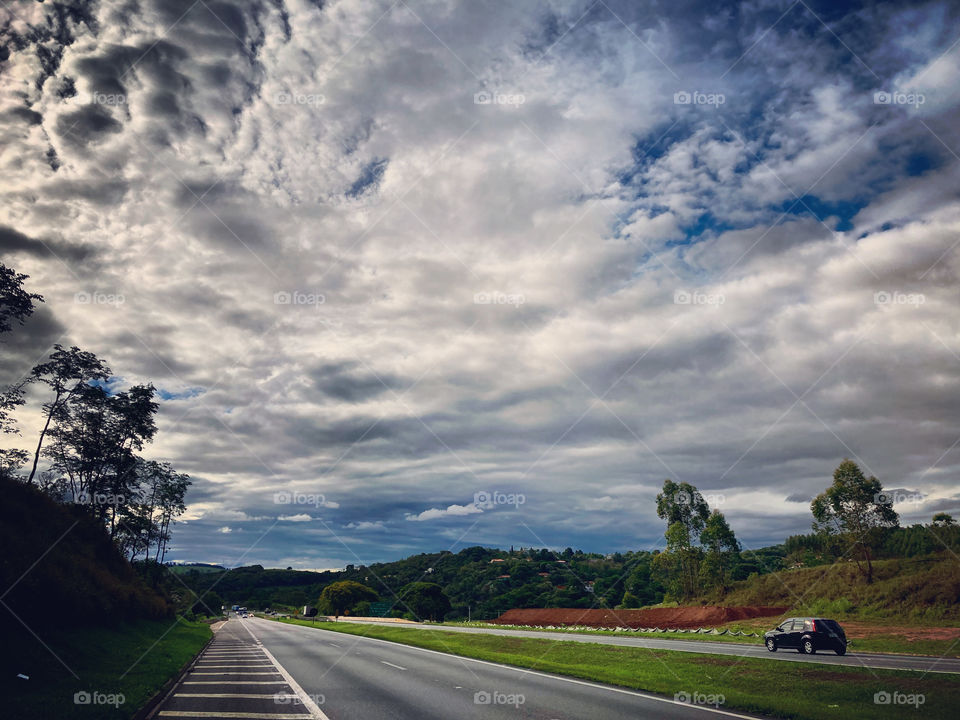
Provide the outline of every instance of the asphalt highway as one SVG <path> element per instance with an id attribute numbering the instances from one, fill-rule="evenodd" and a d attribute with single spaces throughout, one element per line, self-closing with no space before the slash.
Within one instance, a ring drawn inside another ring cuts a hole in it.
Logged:
<path id="1" fill-rule="evenodd" d="M 716 720 L 758 717 L 704 704 L 712 700 L 692 687 L 687 691 L 697 704 L 425 650 L 370 638 L 344 635 L 259 619 L 231 619 L 219 631 L 213 645 L 205 652 L 202 666 L 210 669 L 190 672 L 183 685 L 175 689 L 156 715 L 159 720 L 179 720 L 189 718 L 268 720 L 286 719 L 347 720 L 582 720 L 586 718 L 601 720 Z M 229 660 L 230 653 L 250 652 L 249 658 Z M 205 699 L 198 696 L 196 688 L 204 688 Z M 219 684 L 203 685 L 187 684 L 212 681 Z M 280 702 L 269 699 L 277 692 Z M 225 673 L 212 676 L 200 672 Z M 212 662 L 228 667 L 213 667 Z"/>
<path id="2" fill-rule="evenodd" d="M 372 624 L 396 627 L 498 635 L 603 644 L 632 647 L 757 658 L 781 661 L 814 663 L 883 669 L 960 674 L 960 659 L 928 656 L 901 655 L 857 652 L 851 648 L 843 657 L 828 651 L 819 651 L 813 656 L 800 654 L 795 650 L 781 650 L 771 653 L 758 641 L 757 645 L 691 640 L 677 640 L 645 637 L 631 634 L 611 635 L 564 633 L 531 630 L 425 625 L 412 623 L 406 624 L 348 621 L 360 624 Z"/>

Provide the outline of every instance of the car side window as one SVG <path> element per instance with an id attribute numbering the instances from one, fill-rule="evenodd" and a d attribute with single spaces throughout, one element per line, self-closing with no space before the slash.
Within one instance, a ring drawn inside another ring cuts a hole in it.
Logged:
<path id="1" fill-rule="evenodd" d="M 792 630 L 795 632 L 804 630 L 804 620 L 794 620 Z"/>
<path id="2" fill-rule="evenodd" d="M 782 632 L 789 632 L 792 624 L 793 623 L 789 621 L 784 623 L 776 629 L 779 631 Z"/>
<path id="3" fill-rule="evenodd" d="M 811 620 L 805 620 L 803 623 L 803 628 L 801 628 L 805 631 L 810 631 L 813 629 Z"/>

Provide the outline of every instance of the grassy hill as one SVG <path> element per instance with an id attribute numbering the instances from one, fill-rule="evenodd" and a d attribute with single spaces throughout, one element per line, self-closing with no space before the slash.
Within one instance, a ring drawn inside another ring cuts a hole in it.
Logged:
<path id="1" fill-rule="evenodd" d="M 875 581 L 868 585 L 861 578 L 854 563 L 848 562 L 805 568 L 783 570 L 738 582 L 721 598 L 724 605 L 775 605 L 790 606 L 798 613 L 830 615 L 839 619 L 894 620 L 903 623 L 925 623 L 960 622 L 960 566 L 955 557 L 945 552 L 921 557 L 875 561 Z"/>
<path id="2" fill-rule="evenodd" d="M 4 601 L 11 611 L 4 613 L 2 623 L 20 625 L 10 617 L 13 613 L 28 625 L 67 613 L 87 624 L 142 618 L 158 619 L 172 616 L 173 608 L 168 597 L 146 583 L 114 545 L 102 526 L 88 514 L 82 506 L 57 503 L 35 488 L 14 480 L 0 479 L 0 548 L 0 586 L 6 589 Z"/>
<path id="3" fill-rule="evenodd" d="M 176 608 L 190 608 L 194 599 L 158 564 L 139 572 L 118 550 L 103 527 L 80 506 L 57 503 L 33 487 L 17 481 L 0 479 L 0 548 L 0 587 L 4 588 L 3 604 L 0 608 L 0 635 L 5 645 L 0 657 L 0 692 L 5 699 L 6 717 L 81 719 L 128 717 L 191 659 L 212 634 L 207 624 L 174 617 Z M 74 704 L 74 693 L 95 691 L 124 698 L 120 708 Z M 179 587 L 179 596 L 171 590 L 172 584 Z"/>

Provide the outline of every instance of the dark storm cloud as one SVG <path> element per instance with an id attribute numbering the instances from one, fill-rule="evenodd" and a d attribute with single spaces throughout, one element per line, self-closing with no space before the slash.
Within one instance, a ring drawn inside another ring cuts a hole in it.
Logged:
<path id="1" fill-rule="evenodd" d="M 0 255 L 22 253 L 36 257 L 52 257 L 68 261 L 81 262 L 94 255 L 95 250 L 89 247 L 76 245 L 48 238 L 38 239 L 30 237 L 10 227 L 0 225 Z"/>
<path id="2" fill-rule="evenodd" d="M 17 122 L 24 122 L 30 125 L 38 125 L 42 123 L 43 119 L 41 114 L 27 107 L 14 107 L 0 114 L 0 118 Z"/>
<path id="3" fill-rule="evenodd" d="M 88 105 L 77 110 L 61 115 L 57 122 L 57 130 L 62 139 L 73 146 L 80 147 L 96 143 L 112 135 L 120 133 L 123 125 L 113 117 L 109 111 L 97 105 Z"/>
<path id="4" fill-rule="evenodd" d="M 315 387 L 328 397 L 352 403 L 361 402 L 377 396 L 387 391 L 400 388 L 402 383 L 399 379 L 388 374 L 376 374 L 362 367 L 356 361 L 321 365 L 307 372 Z"/>
<path id="5" fill-rule="evenodd" d="M 16 326 L 13 331 L 0 337 L 0 384 L 6 387 L 23 379 L 36 364 L 44 360 L 52 350 L 55 343 L 67 344 L 68 330 L 55 316 L 48 306 L 36 302 L 36 310 L 25 322 L 23 326 Z M 34 290 L 28 279 L 28 290 Z"/>

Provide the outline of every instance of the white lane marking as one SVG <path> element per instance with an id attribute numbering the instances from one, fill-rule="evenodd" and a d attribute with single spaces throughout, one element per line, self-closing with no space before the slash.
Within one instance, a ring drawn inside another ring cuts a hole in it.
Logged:
<path id="1" fill-rule="evenodd" d="M 341 647 L 339 644 L 331 642 L 327 643 L 335 647 Z"/>
<path id="2" fill-rule="evenodd" d="M 208 669 L 222 669 L 226 668 L 243 669 L 251 669 L 266 668 L 273 667 L 268 663 L 264 662 L 264 663 L 256 665 L 236 666 L 238 665 L 217 665 L 197 664 L 197 669 L 207 670 Z"/>
<path id="3" fill-rule="evenodd" d="M 182 685 L 227 685 L 231 684 L 244 685 L 270 685 L 287 684 L 283 678 L 271 681 L 183 681 Z"/>
<path id="4" fill-rule="evenodd" d="M 262 672 L 233 672 L 229 671 L 207 672 L 192 672 L 191 675 L 226 675 L 251 676 L 274 675 L 278 673 L 275 669 L 270 671 Z"/>
<path id="5" fill-rule="evenodd" d="M 380 662 L 387 665 L 400 670 L 407 670 L 404 667 L 382 660 Z"/>
<path id="6" fill-rule="evenodd" d="M 303 689 L 287 670 L 283 667 L 250 629 L 248 625 L 244 622 L 243 626 L 254 639 L 263 652 L 270 660 L 289 685 L 299 698 L 304 708 L 310 712 L 309 717 L 315 720 L 330 720 L 328 716 L 322 711 L 316 703 Z"/>
<path id="7" fill-rule="evenodd" d="M 307 714 L 280 714 L 237 712 L 223 712 L 171 711 L 161 711 L 158 715 L 162 717 L 201 718 L 233 718 L 249 720 L 305 720 L 311 717 Z"/>
<path id="8" fill-rule="evenodd" d="M 670 704 L 683 707 L 745 720 L 756 720 L 755 716 L 750 716 L 700 705 L 690 704 L 667 698 L 636 691 L 602 685 L 590 682 L 559 676 L 552 675 L 518 667 L 441 652 L 385 640 L 363 636 L 353 636 L 359 639 L 388 644 L 395 648 L 400 647 L 410 650 L 418 651 L 438 655 L 447 658 L 456 658 L 460 660 L 497 667 L 511 671 L 584 686 Z M 318 628 L 313 628 L 277 622 L 278 625 L 287 625 L 291 627 L 317 630 L 323 632 L 335 632 Z"/>
<path id="9" fill-rule="evenodd" d="M 173 696 L 183 698 L 228 698 L 251 699 L 277 699 L 278 693 L 270 694 L 258 694 L 236 693 L 182 693 L 178 692 Z"/>

